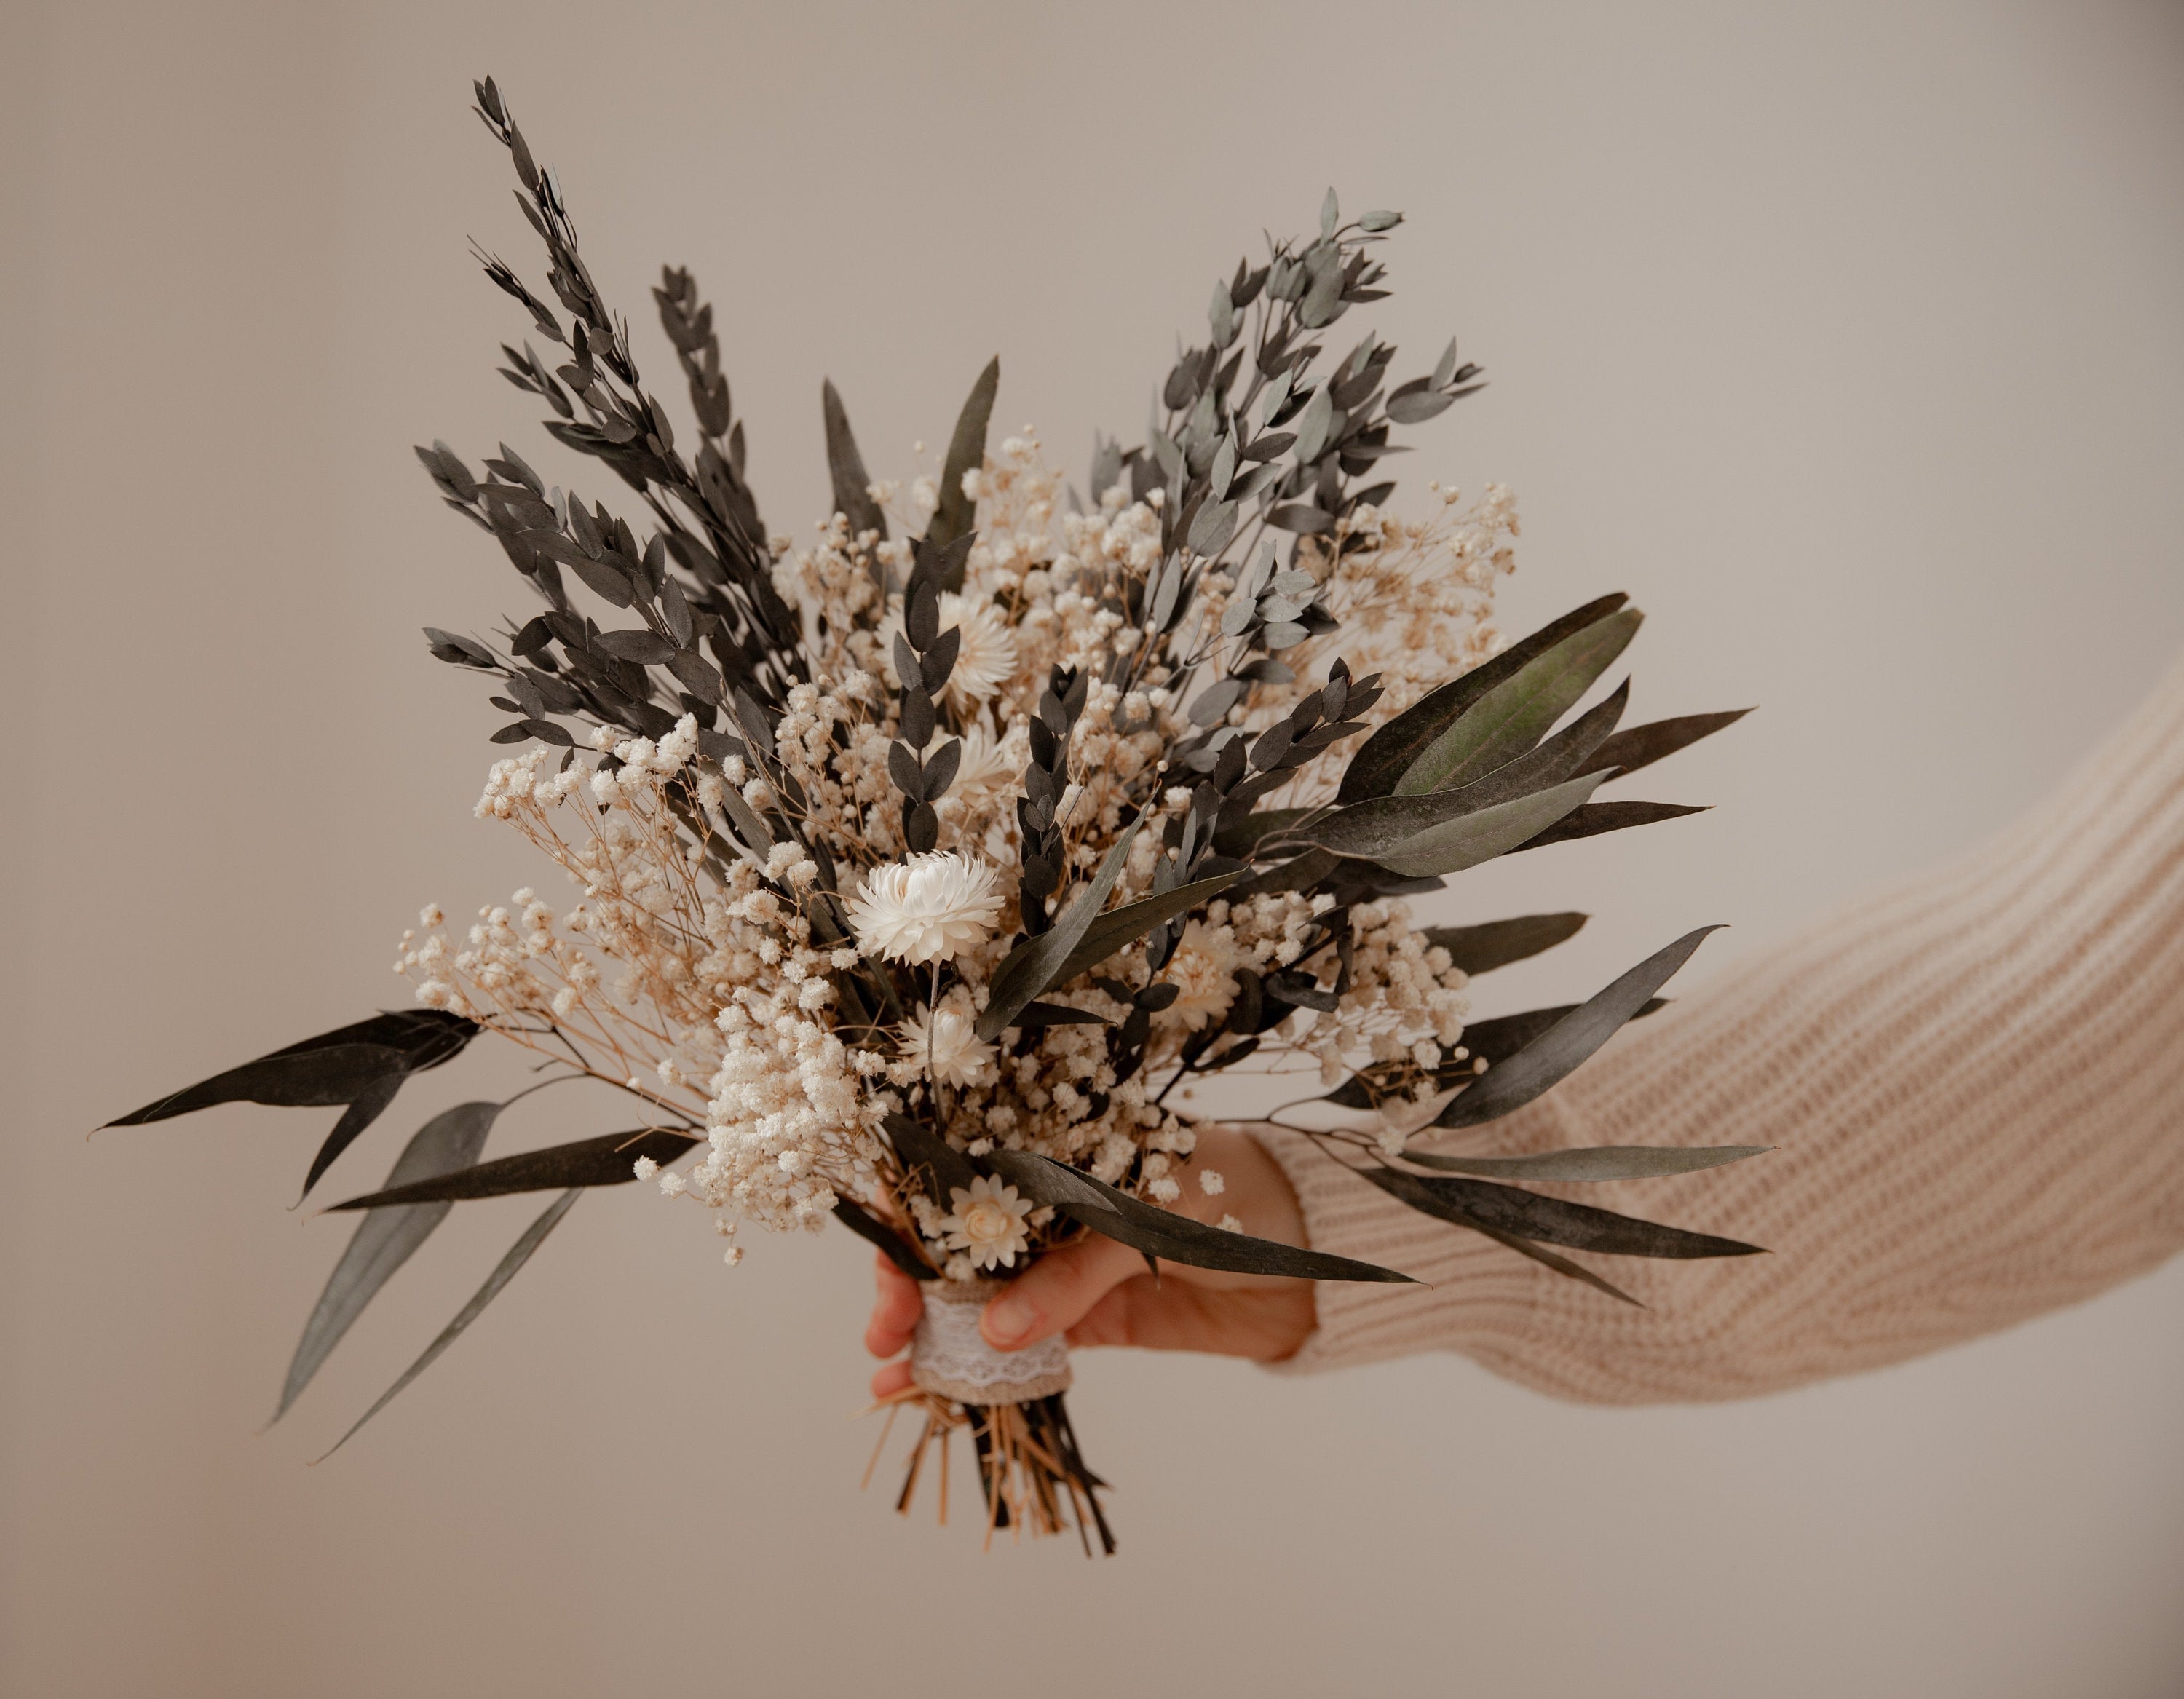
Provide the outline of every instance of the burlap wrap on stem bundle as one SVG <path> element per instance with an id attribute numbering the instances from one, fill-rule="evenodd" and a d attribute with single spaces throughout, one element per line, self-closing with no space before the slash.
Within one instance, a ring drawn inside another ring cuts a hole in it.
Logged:
<path id="1" fill-rule="evenodd" d="M 923 1391 L 961 1403 L 984 1406 L 1026 1403 L 1065 1391 L 1073 1382 L 1066 1340 L 1057 1334 L 1017 1351 L 999 1352 L 988 1345 L 978 1329 L 984 1303 L 1004 1289 L 1006 1282 L 985 1279 L 959 1280 L 940 1279 L 922 1283 L 924 1307 L 911 1344 L 911 1379 Z"/>

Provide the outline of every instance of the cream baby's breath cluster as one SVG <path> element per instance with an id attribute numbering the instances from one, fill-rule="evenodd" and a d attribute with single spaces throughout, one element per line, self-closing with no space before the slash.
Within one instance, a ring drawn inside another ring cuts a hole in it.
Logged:
<path id="1" fill-rule="evenodd" d="M 453 933 L 429 910 L 398 963 L 425 1004 L 476 1020 L 634 1095 L 666 1124 L 704 1128 L 703 1150 L 682 1167 L 641 1159 L 663 1191 L 706 1203 L 730 1234 L 743 1223 L 816 1228 L 846 1198 L 916 1234 L 944 1267 L 967 1266 L 944 1200 L 902 1189 L 883 1125 L 915 1097 L 945 1095 L 948 1139 L 970 1154 L 1028 1150 L 1171 1203 L 1195 1130 L 1163 1104 L 1164 1087 L 1205 1065 L 1245 982 L 1296 971 L 1338 897 L 1291 889 L 1213 897 L 1162 947 L 1137 939 L 1046 994 L 1074 1017 L 995 1042 L 977 1030 L 1023 903 L 1000 876 L 1023 852 L 1017 806 L 1041 694 L 1056 673 L 1100 671 L 1071 725 L 1058 809 L 1069 868 L 1088 873 L 1137 825 L 1112 889 L 1123 904 L 1155 889 L 1163 823 L 1187 816 L 1195 794 L 1173 750 L 1204 732 L 1188 715 L 1189 671 L 1165 657 L 1114 591 L 1155 578 L 1162 564 L 1161 491 L 1135 501 L 1118 482 L 1089 510 L 1071 510 L 1028 426 L 962 482 L 978 505 L 961 588 L 936 597 L 940 629 L 964 633 L 942 696 L 961 752 L 950 786 L 935 802 L 934 849 L 908 850 L 891 759 L 902 718 L 892 639 L 902 632 L 912 550 L 833 515 L 805 548 L 780 550 L 772 577 L 807 634 L 811 677 L 788 688 L 767 760 L 732 749 L 702 757 L 696 716 L 685 713 L 657 740 L 594 730 L 583 753 L 542 747 L 494 764 L 475 812 L 512 825 L 564 873 L 575 898 L 560 914 L 530 888 Z M 1412 525 L 1368 511 L 1329 544 L 1296 554 L 1324 604 L 1352 610 L 1353 652 L 1384 659 L 1412 698 L 1425 679 L 1491 655 L 1493 581 L 1508 569 L 1514 510 L 1501 490 L 1468 510 L 1446 496 L 1433 521 Z M 1325 1009 L 1294 1005 L 1252 1045 L 1262 1068 L 1291 1055 L 1332 1085 L 1357 1066 L 1410 1061 L 1424 1081 L 1462 1048 L 1464 974 L 1417 931 L 1400 899 L 1355 905 L 1346 982 Z M 1220 724 L 1258 737 L 1319 689 L 1305 668 L 1340 646 L 1334 635 L 1308 638 Z M 1240 574 L 1207 570 L 1183 642 L 1216 649 Z M 883 993 L 844 1005 L 841 977 L 899 966 L 950 979 L 937 997 L 913 971 L 890 1005 Z M 1154 985 L 1172 986 L 1124 1070 L 1109 1039 Z M 1301 768 L 1268 796 L 1291 804 L 1332 791 L 1332 781 Z M 755 845 L 736 827 L 731 791 L 749 819 L 778 821 L 780 838 Z M 1327 953 L 1312 988 L 1346 977 Z M 1004 1267 L 1033 1248 L 1030 1239 L 995 1254 Z"/>

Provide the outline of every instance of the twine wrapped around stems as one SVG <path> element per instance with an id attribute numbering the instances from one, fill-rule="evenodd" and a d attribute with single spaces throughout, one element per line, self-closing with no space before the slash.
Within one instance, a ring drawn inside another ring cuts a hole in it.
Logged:
<path id="1" fill-rule="evenodd" d="M 1062 1392 L 1073 1383 L 1066 1341 L 1057 1334 L 1018 1351 L 1001 1352 L 987 1344 L 978 1329 L 984 1304 L 1005 1288 L 1006 1282 L 974 1278 L 969 1280 L 942 1279 L 923 1283 L 924 1309 L 914 1335 L 910 1358 L 913 1384 L 928 1393 L 968 1405 L 1024 1404 Z"/>

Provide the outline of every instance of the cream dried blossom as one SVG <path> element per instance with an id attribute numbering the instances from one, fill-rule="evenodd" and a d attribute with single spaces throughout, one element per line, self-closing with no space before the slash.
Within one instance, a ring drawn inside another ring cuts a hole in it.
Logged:
<path id="1" fill-rule="evenodd" d="M 1012 1187 L 987 1176 L 978 1176 L 968 1189 L 951 1188 L 952 1212 L 940 1217 L 934 1224 L 944 1235 L 943 1249 L 966 1253 L 973 1267 L 980 1269 L 1012 1266 L 1017 1256 L 1029 1249 L 1026 1220 L 1032 1212 L 1032 1203 Z"/>
<path id="2" fill-rule="evenodd" d="M 961 1089 L 990 1083 L 995 1076 L 994 1046 L 977 1038 L 972 1016 L 944 1002 L 939 1009 L 906 1017 L 900 1027 L 900 1048 L 906 1066 L 944 1085 Z"/>
<path id="3" fill-rule="evenodd" d="M 990 599 L 944 591 L 939 598 L 939 629 L 944 633 L 951 629 L 959 632 L 959 649 L 945 688 L 947 700 L 960 712 L 970 713 L 990 700 L 1018 673 L 1018 645 L 1007 616 Z M 893 656 L 893 637 L 903 628 L 903 616 L 899 604 L 879 631 L 879 653 L 889 684 L 900 688 Z"/>
<path id="4" fill-rule="evenodd" d="M 849 906 L 851 922 L 861 946 L 870 955 L 912 964 L 928 964 L 961 956 L 987 940 L 998 922 L 1002 900 L 994 866 L 981 860 L 950 850 L 920 854 L 873 871 Z"/>
<path id="5" fill-rule="evenodd" d="M 1237 993 L 1234 971 L 1243 960 L 1230 928 L 1192 919 L 1186 927 L 1169 964 L 1166 977 L 1178 988 L 1178 995 L 1164 1012 L 1167 1020 L 1197 1032 L 1225 1015 Z"/>

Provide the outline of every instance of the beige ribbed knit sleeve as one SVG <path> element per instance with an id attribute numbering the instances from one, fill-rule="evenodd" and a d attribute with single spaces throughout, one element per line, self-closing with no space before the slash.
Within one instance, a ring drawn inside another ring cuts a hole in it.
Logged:
<path id="1" fill-rule="evenodd" d="M 1398 1267 L 1431 1287 L 1320 1284 L 1318 1330 L 1284 1368 L 1317 1370 L 1435 1348 L 1459 1351 L 1509 1379 L 1563 1398 L 1613 1403 L 1736 1398 L 1886 1363 L 2014 1323 L 2147 1271 L 2184 1245 L 2184 664 L 2103 749 L 2031 816 L 1962 861 L 1841 913 L 1627 1031 L 1540 1102 L 1445 1146 L 1485 1155 L 1593 1145 L 1774 1145 L 1774 1153 L 1679 1179 L 1539 1188 L 1559 1195 L 1767 1245 L 1773 1255 L 1707 1262 L 1592 1259 L 1648 1307 L 1637 1310 L 1540 1268 L 1502 1246 L 1401 1206 L 1290 1134 L 1262 1133 L 1297 1189 L 1314 1248 Z"/>

